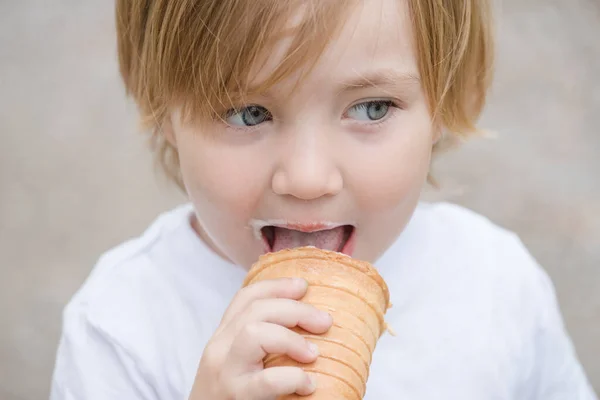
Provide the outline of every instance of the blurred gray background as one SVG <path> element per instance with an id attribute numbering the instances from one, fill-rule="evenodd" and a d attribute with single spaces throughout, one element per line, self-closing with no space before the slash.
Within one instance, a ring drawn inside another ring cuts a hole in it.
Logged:
<path id="1" fill-rule="evenodd" d="M 48 398 L 48 389 L 60 328 L 61 309 L 83 282 L 100 253 L 143 230 L 157 214 L 185 200 L 154 171 L 144 136 L 138 132 L 135 107 L 125 99 L 117 71 L 112 0 L 0 0 L 0 400 L 31 400 Z M 498 71 L 494 90 L 482 126 L 496 132 L 496 140 L 476 140 L 437 161 L 435 171 L 444 186 L 440 192 L 424 194 L 426 199 L 443 199 L 463 204 L 516 231 L 553 277 L 569 331 L 596 390 L 600 389 L 600 5 L 598 0 L 505 0 L 500 4 Z"/>

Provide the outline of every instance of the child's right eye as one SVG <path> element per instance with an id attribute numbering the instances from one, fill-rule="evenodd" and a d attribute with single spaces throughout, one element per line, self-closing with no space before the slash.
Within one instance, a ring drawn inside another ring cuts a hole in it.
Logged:
<path id="1" fill-rule="evenodd" d="M 272 117 L 271 113 L 264 107 L 257 105 L 252 105 L 238 109 L 232 109 L 228 111 L 225 116 L 225 120 L 229 125 L 234 126 L 250 127 L 258 125 L 264 122 L 271 121 Z"/>

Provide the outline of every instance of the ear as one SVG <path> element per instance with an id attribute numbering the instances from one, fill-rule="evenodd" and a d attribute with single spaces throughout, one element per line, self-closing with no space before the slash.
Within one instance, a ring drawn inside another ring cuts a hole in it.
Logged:
<path id="1" fill-rule="evenodd" d="M 169 143 L 169 144 L 175 148 L 177 148 L 177 144 L 175 132 L 173 122 L 173 116 L 169 113 L 164 119 L 161 128 L 161 132 L 164 137 Z"/>

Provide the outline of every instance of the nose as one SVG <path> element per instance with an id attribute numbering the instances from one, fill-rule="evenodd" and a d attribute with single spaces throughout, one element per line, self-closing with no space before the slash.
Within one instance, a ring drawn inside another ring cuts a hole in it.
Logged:
<path id="1" fill-rule="evenodd" d="M 296 139 L 287 150 L 283 149 L 279 164 L 272 178 L 272 187 L 274 192 L 279 195 L 288 195 L 303 200 L 312 200 L 327 196 L 337 195 L 343 189 L 343 177 L 333 157 L 333 151 L 324 138 L 320 138 L 316 135 L 305 135 L 301 138 Z"/>

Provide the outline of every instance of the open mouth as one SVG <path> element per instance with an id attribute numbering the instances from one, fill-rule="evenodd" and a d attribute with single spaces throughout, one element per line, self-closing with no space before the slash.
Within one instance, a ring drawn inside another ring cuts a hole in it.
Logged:
<path id="1" fill-rule="evenodd" d="M 352 225 L 344 225 L 329 229 L 324 229 L 307 232 L 286 227 L 272 226 L 265 226 L 261 228 L 261 232 L 265 246 L 268 252 L 274 252 L 286 249 L 308 246 L 313 246 L 325 250 L 334 251 L 350 255 L 353 249 L 353 240 L 355 229 Z"/>

